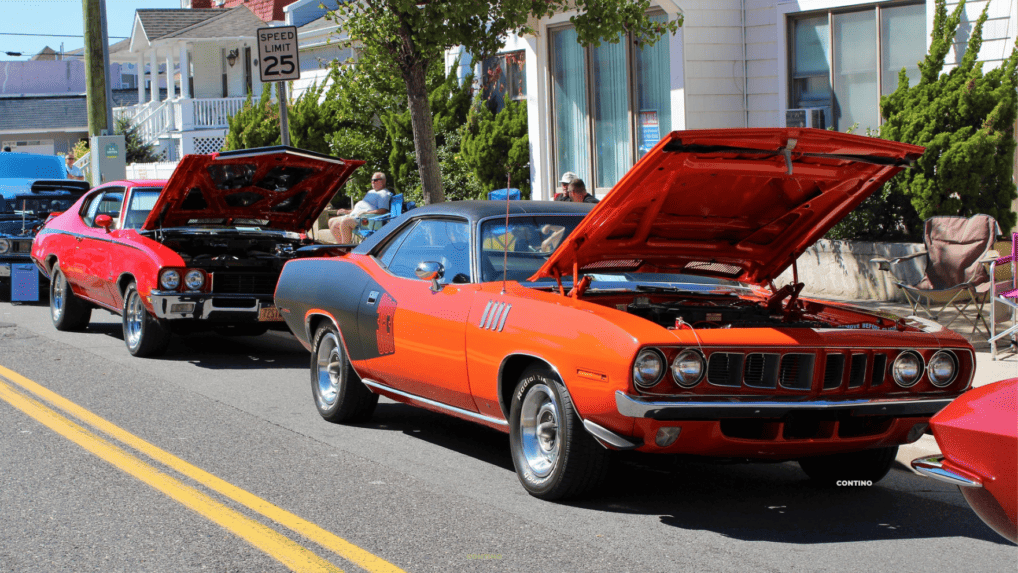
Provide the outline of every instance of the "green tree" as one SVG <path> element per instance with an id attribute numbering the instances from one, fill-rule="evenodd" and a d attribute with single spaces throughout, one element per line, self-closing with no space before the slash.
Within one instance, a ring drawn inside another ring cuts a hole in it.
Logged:
<path id="1" fill-rule="evenodd" d="M 520 188 L 523 198 L 530 198 L 530 186 L 529 143 L 526 103 L 519 101 L 512 101 L 507 99 L 507 104 L 501 111 L 493 114 L 489 106 L 479 99 L 473 108 L 464 129 L 462 151 L 465 161 L 475 172 L 483 187 L 484 192 L 506 187 L 508 181 L 513 187 Z"/>
<path id="2" fill-rule="evenodd" d="M 523 34 L 535 32 L 529 24 L 534 19 L 574 8 L 578 14 L 569 19 L 576 29 L 581 45 L 597 45 L 602 41 L 619 42 L 623 32 L 632 32 L 650 45 L 667 32 L 674 34 L 682 20 L 662 24 L 648 19 L 649 0 L 475 0 L 458 2 L 407 0 L 366 0 L 342 4 L 333 14 L 353 41 L 362 46 L 361 61 L 371 60 L 396 71 L 405 85 L 417 165 L 420 175 L 424 203 L 442 202 L 445 197 L 429 95 L 427 73 L 429 63 L 441 60 L 444 51 L 455 46 L 462 46 L 479 60 L 493 54 L 502 47 L 510 33 Z"/>
<path id="3" fill-rule="evenodd" d="M 150 163 L 159 161 L 159 158 L 155 150 L 155 146 L 151 144 L 145 144 L 138 132 L 137 126 L 133 125 L 129 119 L 125 117 L 116 118 L 114 134 L 124 134 L 125 140 L 126 153 L 125 155 L 127 164 L 138 163 Z"/>
<path id="4" fill-rule="evenodd" d="M 1017 86 L 1018 44 L 1001 67 L 984 74 L 981 62 L 976 61 L 981 45 L 988 4 L 973 27 L 965 53 L 957 67 L 942 75 L 945 59 L 953 43 L 965 4 L 962 0 L 948 17 L 945 0 L 937 0 L 929 55 L 920 63 L 921 78 L 915 86 L 910 86 L 904 70 L 900 72 L 897 90 L 881 99 L 881 110 L 886 120 L 879 133 L 882 138 L 925 146 L 927 150 L 917 163 L 916 169 L 903 172 L 890 181 L 882 194 L 890 212 L 899 217 L 907 237 L 915 240 L 921 237 L 923 219 L 938 215 L 970 215 L 982 213 L 993 216 L 1005 230 L 1014 227 L 1016 217 L 1009 207 L 1017 194 L 1012 174 L 1016 146 L 1014 128 L 1018 106 Z"/>
<path id="5" fill-rule="evenodd" d="M 247 149 L 275 145 L 279 145 L 281 140 L 279 121 L 279 110 L 278 105 L 270 100 L 270 94 L 271 84 L 263 84 L 262 93 L 257 103 L 252 103 L 252 93 L 248 93 L 246 101 L 239 112 L 228 118 L 228 130 L 223 150 L 230 150 Z"/>

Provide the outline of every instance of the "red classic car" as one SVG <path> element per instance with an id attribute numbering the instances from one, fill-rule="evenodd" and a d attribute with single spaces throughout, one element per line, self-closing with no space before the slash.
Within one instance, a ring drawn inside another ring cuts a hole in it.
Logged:
<path id="1" fill-rule="evenodd" d="M 96 187 L 66 211 L 47 222 L 33 241 L 32 259 L 51 280 L 50 300 L 52 321 L 58 330 L 81 330 L 89 323 L 92 309 L 99 306 L 122 316 L 124 337 L 128 350 L 135 356 L 155 356 L 165 351 L 171 334 L 210 328 L 233 334 L 259 334 L 274 326 L 283 326 L 271 299 L 281 267 L 308 241 L 303 234 L 361 161 L 347 161 L 291 148 L 279 147 L 185 156 L 168 181 L 116 181 Z"/>
<path id="2" fill-rule="evenodd" d="M 932 431 L 942 451 L 941 455 L 923 457 L 913 461 L 912 466 L 923 475 L 958 486 L 966 500 L 979 517 L 992 529 L 1013 543 L 1018 543 L 1018 377 L 970 390 L 957 399 L 931 419 Z"/>
<path id="3" fill-rule="evenodd" d="M 803 283 L 773 284 L 779 274 L 847 213 L 922 153 L 923 148 L 871 138 L 809 129 L 746 129 L 674 132 L 646 154 L 598 205 L 546 202 L 466 202 L 422 207 L 401 216 L 344 256 L 295 259 L 284 266 L 275 295 L 276 306 L 297 338 L 311 351 L 310 382 L 319 415 L 332 422 L 366 421 L 380 395 L 508 432 L 516 471 L 527 492 L 549 500 L 589 492 L 604 477 L 609 449 L 761 460 L 797 460 L 808 475 L 820 481 L 881 479 L 892 465 L 898 445 L 919 439 L 932 416 L 970 385 L 974 366 L 972 347 L 964 338 L 929 321 L 876 314 L 850 305 L 802 298 Z"/>

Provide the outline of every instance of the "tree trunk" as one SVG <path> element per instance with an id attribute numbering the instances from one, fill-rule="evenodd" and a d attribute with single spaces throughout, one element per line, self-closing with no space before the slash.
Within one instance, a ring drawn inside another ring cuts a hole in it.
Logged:
<path id="1" fill-rule="evenodd" d="M 445 200 L 443 187 L 437 154 L 437 147 L 432 117 L 425 79 L 425 65 L 422 61 L 411 65 L 406 77 L 412 131 L 423 192 L 424 204 L 441 203 Z"/>

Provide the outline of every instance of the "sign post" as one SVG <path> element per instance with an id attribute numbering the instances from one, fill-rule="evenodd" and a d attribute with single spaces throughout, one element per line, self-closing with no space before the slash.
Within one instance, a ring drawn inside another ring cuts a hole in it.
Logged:
<path id="1" fill-rule="evenodd" d="M 297 28 L 292 26 L 257 28 L 257 45 L 260 79 L 262 83 L 273 82 L 278 82 L 280 113 L 281 142 L 285 147 L 290 145 L 288 121 L 287 93 L 286 82 L 300 78 L 300 71 L 297 38 Z"/>

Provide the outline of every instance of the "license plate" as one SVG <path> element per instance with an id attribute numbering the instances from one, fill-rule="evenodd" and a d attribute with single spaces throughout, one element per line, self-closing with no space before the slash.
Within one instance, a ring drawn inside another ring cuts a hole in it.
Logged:
<path id="1" fill-rule="evenodd" d="M 282 321 L 283 319 L 280 314 L 278 309 L 274 306 L 269 306 L 267 307 L 263 307 L 259 309 L 258 321 Z"/>

